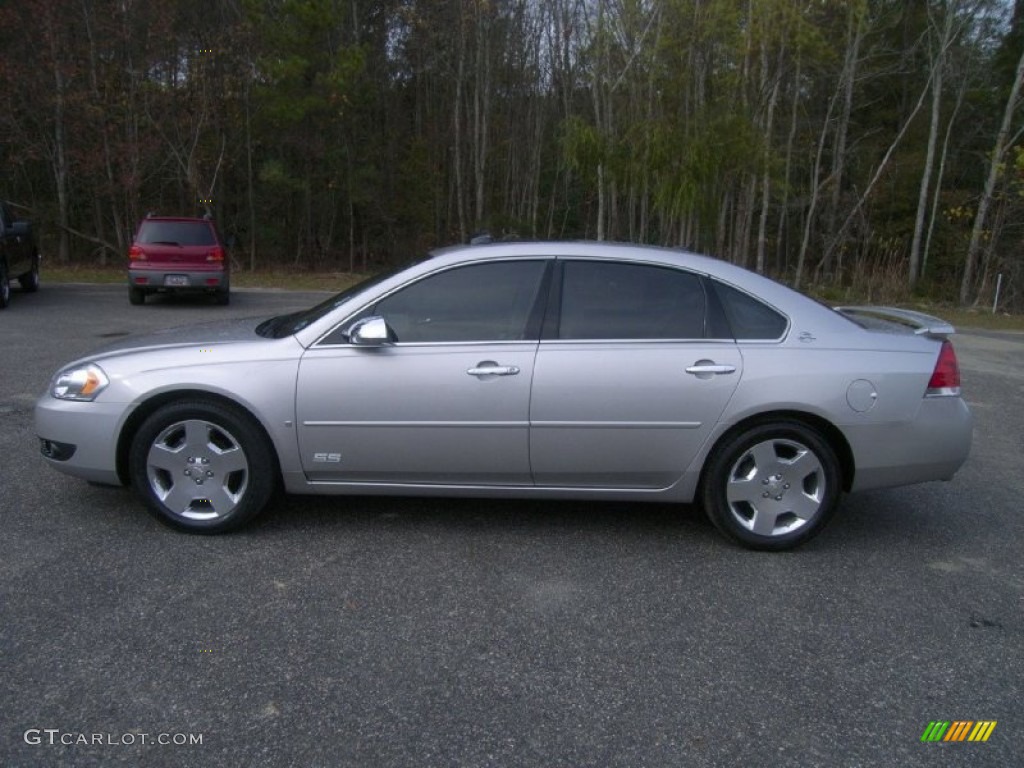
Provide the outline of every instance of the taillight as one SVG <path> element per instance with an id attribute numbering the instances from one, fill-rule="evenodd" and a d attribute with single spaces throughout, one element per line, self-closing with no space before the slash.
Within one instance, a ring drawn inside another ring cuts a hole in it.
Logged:
<path id="1" fill-rule="evenodd" d="M 214 262 L 220 262 L 224 261 L 224 250 L 221 246 L 216 246 L 209 251 L 207 255 L 207 261 Z"/>
<path id="2" fill-rule="evenodd" d="M 129 259 L 133 261 L 138 260 L 144 260 L 147 258 L 145 253 L 142 248 L 138 245 L 132 245 L 129 250 Z"/>
<path id="3" fill-rule="evenodd" d="M 926 391 L 926 395 L 935 396 L 960 395 L 961 389 L 959 366 L 953 346 L 949 340 L 944 340 Z"/>

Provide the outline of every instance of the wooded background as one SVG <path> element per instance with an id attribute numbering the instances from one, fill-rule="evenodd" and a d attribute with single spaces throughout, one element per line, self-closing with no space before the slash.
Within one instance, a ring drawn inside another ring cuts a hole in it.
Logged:
<path id="1" fill-rule="evenodd" d="M 193 215 L 210 209 L 223 231 L 238 238 L 233 257 L 243 268 L 292 267 L 364 273 L 488 229 L 495 237 L 609 239 L 682 246 L 754 268 L 800 287 L 893 300 L 921 294 L 966 304 L 991 302 L 996 274 L 1003 273 L 1003 298 L 1024 306 L 1023 209 L 1024 0 L 704 0 L 8 0 L 0 5 L 0 152 L 5 175 L 0 193 L 36 222 L 47 258 L 71 264 L 121 263 L 138 220 L 147 212 Z"/>

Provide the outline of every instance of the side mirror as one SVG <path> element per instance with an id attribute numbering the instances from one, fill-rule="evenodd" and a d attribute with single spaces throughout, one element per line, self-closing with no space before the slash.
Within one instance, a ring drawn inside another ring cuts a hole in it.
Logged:
<path id="1" fill-rule="evenodd" d="M 357 321 L 350 329 L 348 333 L 350 343 L 357 346 L 377 347 L 390 345 L 395 343 L 396 339 L 394 332 L 382 316 L 370 316 Z"/>

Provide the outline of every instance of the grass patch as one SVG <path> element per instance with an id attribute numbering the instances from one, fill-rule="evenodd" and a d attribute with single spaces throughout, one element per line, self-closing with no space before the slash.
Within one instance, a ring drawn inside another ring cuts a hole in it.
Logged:
<path id="1" fill-rule="evenodd" d="M 41 277 L 44 287 L 47 282 L 58 283 L 76 283 L 107 284 L 126 283 L 127 276 L 125 270 L 112 268 L 69 266 L 55 266 L 44 260 L 41 264 Z"/>
<path id="2" fill-rule="evenodd" d="M 338 272 L 323 273 L 263 271 L 249 272 L 238 271 L 231 274 L 232 287 L 258 288 L 284 290 L 319 290 L 334 293 L 345 289 L 366 278 L 368 275 Z"/>
<path id="3" fill-rule="evenodd" d="M 922 312 L 945 320 L 958 329 L 974 329 L 1024 331 L 1024 315 L 999 312 L 993 314 L 990 310 L 969 308 L 964 308 L 948 303 L 921 299 L 910 301 L 873 301 L 864 297 L 852 297 L 849 290 L 834 289 L 830 290 L 816 287 L 806 292 L 830 306 L 848 306 L 869 305 L 890 306 Z"/>
<path id="4" fill-rule="evenodd" d="M 366 275 L 338 272 L 320 273 L 271 270 L 253 272 L 239 270 L 232 272 L 231 283 L 233 288 L 254 288 L 284 290 L 315 290 L 336 293 L 364 279 Z M 119 267 L 75 266 L 57 266 L 44 263 L 42 276 L 45 282 L 62 283 L 127 284 L 126 269 Z"/>
<path id="5" fill-rule="evenodd" d="M 994 315 L 990 311 L 947 307 L 941 306 L 923 307 L 916 305 L 909 308 L 935 315 L 949 322 L 957 329 L 977 329 L 1019 331 L 1024 331 L 1024 315 L 998 312 Z"/>

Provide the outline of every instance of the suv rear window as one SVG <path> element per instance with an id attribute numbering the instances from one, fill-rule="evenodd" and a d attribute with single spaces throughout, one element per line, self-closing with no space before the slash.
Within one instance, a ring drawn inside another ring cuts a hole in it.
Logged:
<path id="1" fill-rule="evenodd" d="M 212 226 L 206 221 L 163 221 L 145 220 L 141 226 L 135 242 L 142 244 L 171 244 L 185 246 L 205 246 L 218 244 Z"/>

